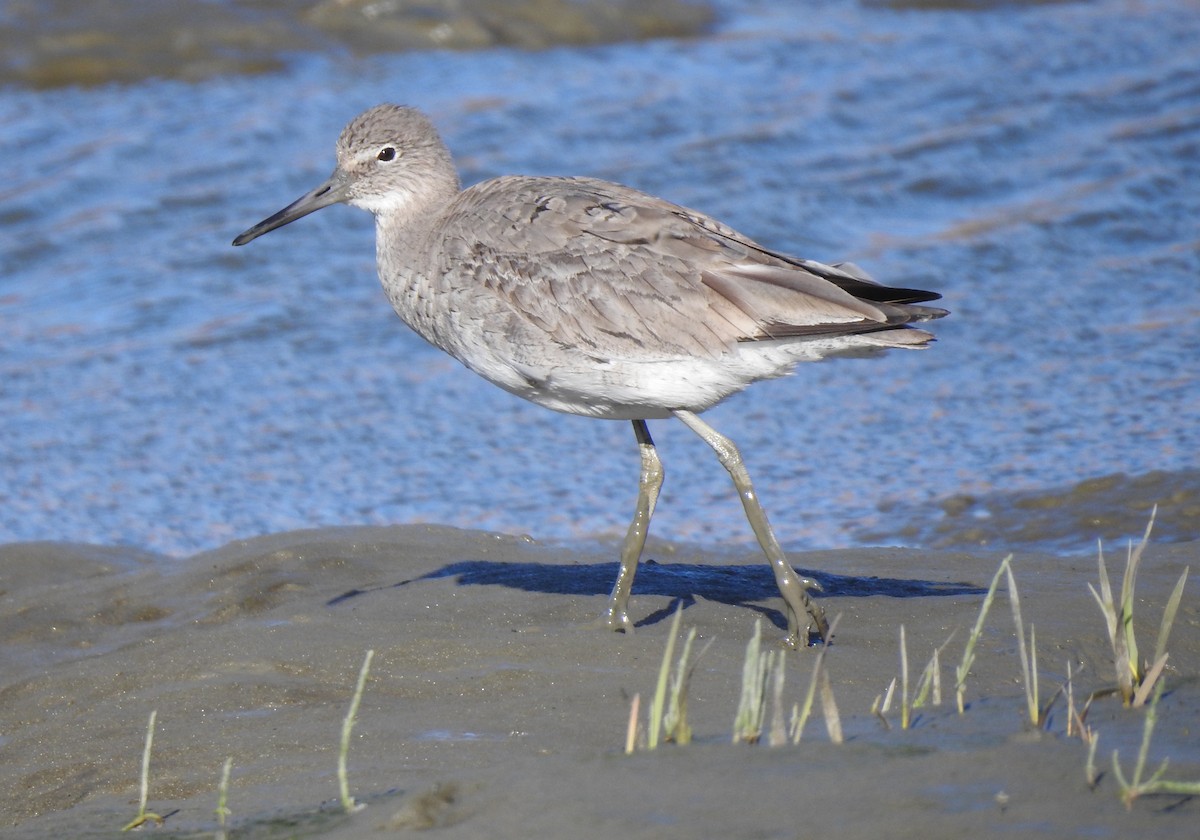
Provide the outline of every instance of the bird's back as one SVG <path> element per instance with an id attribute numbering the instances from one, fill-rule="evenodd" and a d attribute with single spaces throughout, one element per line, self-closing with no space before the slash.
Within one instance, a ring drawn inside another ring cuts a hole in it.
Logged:
<path id="1" fill-rule="evenodd" d="M 774 253 L 709 217 L 627 187 L 595 179 L 509 176 L 486 181 L 462 191 L 431 223 L 416 255 L 423 281 L 436 289 L 422 299 L 427 319 L 441 320 L 455 343 L 450 347 L 417 324 L 413 325 L 485 377 L 527 398 L 564 411 L 605 416 L 656 416 L 673 408 L 703 409 L 753 381 L 786 373 L 796 362 L 891 347 L 920 347 L 933 336 L 905 325 L 945 315 L 943 310 L 915 305 L 939 297 L 931 292 L 880 286 L 855 267 L 826 265 Z M 598 392 L 610 393 L 612 407 L 596 409 Z"/>

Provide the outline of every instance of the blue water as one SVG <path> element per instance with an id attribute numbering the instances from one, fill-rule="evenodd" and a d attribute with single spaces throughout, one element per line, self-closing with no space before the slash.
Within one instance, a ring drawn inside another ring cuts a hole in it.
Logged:
<path id="1" fill-rule="evenodd" d="M 1200 429 L 1200 10 L 1174 2 L 1094 2 L 933 11 L 896 10 L 850 3 L 726 3 L 720 28 L 705 39 L 534 52 L 420 53 L 362 58 L 297 55 L 282 75 L 48 91 L 0 90 L 0 155 L 7 163 L 0 204 L 0 539 L 130 544 L 180 556 L 249 536 L 302 527 L 423 521 L 495 529 L 555 539 L 622 533 L 636 490 L 637 456 L 629 425 L 552 414 L 491 387 L 415 337 L 392 314 L 374 276 L 373 222 L 361 211 L 335 207 L 234 250 L 231 237 L 326 177 L 342 124 L 378 101 L 401 101 L 427 109 L 442 129 L 468 182 L 507 172 L 588 174 L 622 181 L 711 213 L 776 248 L 823 261 L 854 259 L 883 282 L 941 290 L 953 315 L 933 325 L 940 341 L 926 352 L 805 366 L 792 378 L 757 385 L 705 416 L 740 445 L 784 543 L 798 548 L 849 545 L 853 529 L 887 524 L 880 506 L 936 500 L 954 494 L 1053 487 L 1108 473 L 1195 468 Z M 653 531 L 661 537 L 739 543 L 751 537 L 726 476 L 710 452 L 680 424 L 653 424 L 668 475 Z"/>

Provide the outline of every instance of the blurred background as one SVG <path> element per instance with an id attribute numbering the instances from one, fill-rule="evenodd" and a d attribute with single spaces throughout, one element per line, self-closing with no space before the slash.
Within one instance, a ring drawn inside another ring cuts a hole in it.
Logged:
<path id="1" fill-rule="evenodd" d="M 933 326 L 940 340 L 928 351 L 804 366 L 791 378 L 756 385 L 705 416 L 740 445 L 784 545 L 800 549 L 868 543 L 1094 551 L 1095 540 L 1139 535 L 1157 502 L 1157 540 L 1197 539 L 1200 532 L 1200 9 L 1193 0 L 1061 2 L 798 0 L 173 0 L 9 0 L 0 7 L 0 155 L 9 174 L 0 185 L 0 542 L 46 540 L 131 545 L 179 557 L 263 533 L 316 526 L 429 522 L 523 533 L 545 540 L 604 540 L 623 533 L 634 502 L 639 459 L 628 424 L 555 415 L 491 387 L 410 333 L 391 311 L 375 278 L 372 219 L 351 207 L 326 210 L 236 250 L 229 240 L 328 175 L 338 132 L 360 110 L 386 100 L 423 107 L 441 128 L 467 183 L 506 173 L 583 174 L 617 180 L 712 214 L 771 247 L 821 261 L 854 260 L 884 283 L 940 290 L 952 315 Z M 708 449 L 679 423 L 651 424 L 668 474 L 653 533 L 672 540 L 743 544 L 752 539 L 727 476 Z"/>

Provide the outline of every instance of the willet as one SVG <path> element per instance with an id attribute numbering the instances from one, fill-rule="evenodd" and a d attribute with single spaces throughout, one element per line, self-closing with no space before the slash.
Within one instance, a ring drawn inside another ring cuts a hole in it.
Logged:
<path id="1" fill-rule="evenodd" d="M 824 613 L 806 591 L 819 586 L 794 572 L 772 530 L 736 446 L 697 415 L 757 380 L 787 375 L 798 362 L 927 345 L 934 336 L 908 324 L 945 316 L 945 310 L 914 305 L 941 297 L 934 292 L 881 286 L 850 263 L 828 265 L 773 252 L 708 216 L 618 184 L 582 177 L 499 177 L 462 190 L 449 150 L 428 118 L 413 108 L 381 104 L 354 118 L 337 139 L 337 165 L 329 180 L 233 240 L 237 246 L 326 206 L 344 202 L 375 214 L 379 278 L 396 312 L 418 334 L 497 386 L 547 408 L 584 416 L 631 421 L 640 451 L 641 470 L 636 510 L 621 549 L 619 573 L 602 619 L 608 628 L 633 632 L 626 605 L 664 475 L 646 420 L 676 417 L 708 443 L 730 474 L 754 534 L 770 562 L 786 608 L 789 646 L 798 646 L 829 633 Z M 801 613 L 811 621 L 802 631 Z"/>

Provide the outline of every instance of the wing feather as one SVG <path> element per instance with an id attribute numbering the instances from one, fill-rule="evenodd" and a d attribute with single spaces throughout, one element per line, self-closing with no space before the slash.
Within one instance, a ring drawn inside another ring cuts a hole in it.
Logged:
<path id="1" fill-rule="evenodd" d="M 460 247 L 431 249 L 448 255 L 440 267 L 447 285 L 476 284 L 491 293 L 511 321 L 508 330 L 537 329 L 565 347 L 576 347 L 598 357 L 650 361 L 691 356 L 721 356 L 740 342 L 794 337 L 814 337 L 893 329 L 912 321 L 938 317 L 942 310 L 906 305 L 910 301 L 935 299 L 933 293 L 882 287 L 851 263 L 832 266 L 773 253 L 711 218 L 626 187 L 592 179 L 507 177 L 484 182 L 461 193 L 437 228 Z"/>

